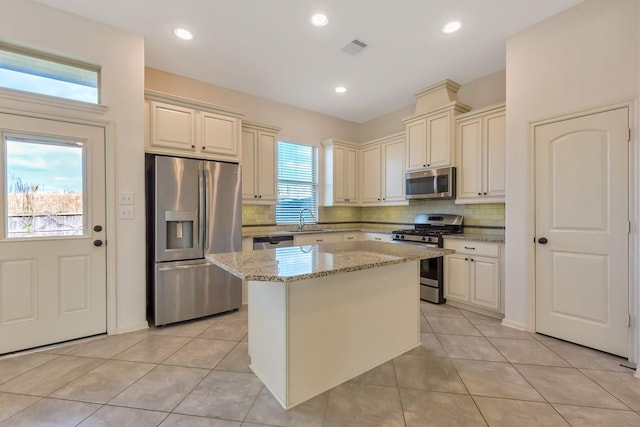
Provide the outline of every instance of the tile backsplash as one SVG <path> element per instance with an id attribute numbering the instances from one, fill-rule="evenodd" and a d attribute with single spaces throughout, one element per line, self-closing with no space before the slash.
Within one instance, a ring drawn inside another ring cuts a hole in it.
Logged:
<path id="1" fill-rule="evenodd" d="M 413 224 L 415 215 L 423 213 L 447 213 L 464 215 L 464 225 L 468 227 L 478 226 L 502 229 L 505 224 L 505 203 L 481 204 L 470 204 L 456 205 L 453 200 L 412 200 L 405 206 L 365 207 L 319 207 L 319 223 L 332 223 L 351 222 L 409 224 Z M 251 225 L 275 225 L 275 206 L 265 206 L 243 205 L 242 214 L 242 221 L 244 226 Z"/>

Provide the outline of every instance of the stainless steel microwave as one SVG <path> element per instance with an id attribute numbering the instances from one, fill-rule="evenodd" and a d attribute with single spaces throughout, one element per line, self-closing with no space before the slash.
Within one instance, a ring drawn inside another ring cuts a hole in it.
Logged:
<path id="1" fill-rule="evenodd" d="M 422 171 L 408 172 L 405 174 L 406 194 L 406 199 L 426 199 L 430 198 L 445 199 L 451 199 L 455 197 L 456 177 L 456 169 L 453 167 L 427 170 Z"/>

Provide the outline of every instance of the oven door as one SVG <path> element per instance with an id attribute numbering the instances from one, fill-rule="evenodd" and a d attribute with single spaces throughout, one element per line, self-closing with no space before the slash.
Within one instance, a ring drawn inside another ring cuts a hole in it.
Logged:
<path id="1" fill-rule="evenodd" d="M 445 303 L 443 292 L 443 257 L 420 260 L 420 299 L 437 304 Z"/>

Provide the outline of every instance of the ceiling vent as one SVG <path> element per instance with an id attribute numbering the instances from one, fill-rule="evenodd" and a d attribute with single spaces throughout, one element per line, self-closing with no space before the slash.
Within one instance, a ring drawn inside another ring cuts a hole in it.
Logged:
<path id="1" fill-rule="evenodd" d="M 354 39 L 342 48 L 342 51 L 351 55 L 355 55 L 358 54 L 364 50 L 368 45 L 364 42 L 360 40 L 356 39 Z"/>

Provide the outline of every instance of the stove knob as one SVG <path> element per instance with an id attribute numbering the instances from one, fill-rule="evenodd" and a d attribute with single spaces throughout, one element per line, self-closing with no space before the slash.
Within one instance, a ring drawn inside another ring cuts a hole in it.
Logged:
<path id="1" fill-rule="evenodd" d="M 426 237 L 422 237 L 422 241 L 426 241 L 428 239 Z"/>
<path id="2" fill-rule="evenodd" d="M 405 236 L 403 235 L 399 237 L 403 240 L 405 239 Z"/>

